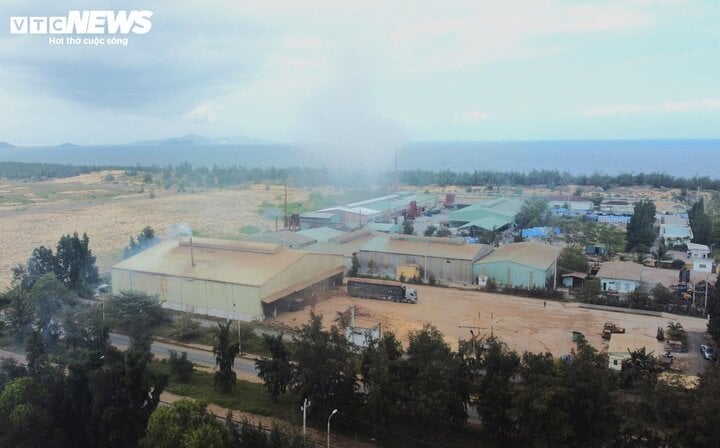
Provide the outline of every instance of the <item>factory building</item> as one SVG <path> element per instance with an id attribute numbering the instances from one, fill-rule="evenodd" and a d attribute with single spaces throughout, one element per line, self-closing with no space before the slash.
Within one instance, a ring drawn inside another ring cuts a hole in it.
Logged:
<path id="1" fill-rule="evenodd" d="M 490 231 L 495 230 L 503 230 L 508 228 L 514 224 L 516 215 L 518 214 L 522 205 L 520 202 L 506 198 L 501 198 L 476 204 L 457 210 L 449 214 L 448 218 L 451 226 L 469 229 L 474 228 Z"/>
<path id="2" fill-rule="evenodd" d="M 165 241 L 111 267 L 112 293 L 117 295 L 122 291 L 139 291 L 159 297 L 166 308 L 211 316 L 248 321 L 262 319 L 267 315 L 281 311 L 302 294 L 312 292 L 314 288 L 341 282 L 345 268 L 341 255 L 302 252 L 288 249 L 280 245 L 273 244 L 200 238 Z"/>
<path id="3" fill-rule="evenodd" d="M 495 281 L 498 285 L 527 288 L 545 288 L 555 273 L 555 262 L 561 250 L 557 247 L 535 241 L 513 243 L 498 247 L 493 252 L 474 263 L 473 271 L 476 278 L 483 277 Z"/>
<path id="4" fill-rule="evenodd" d="M 440 284 L 457 284 L 466 285 L 473 284 L 473 263 L 490 252 L 492 248 L 488 245 L 470 244 L 461 239 L 424 237 L 408 235 L 378 235 L 361 247 L 357 255 L 361 266 L 360 273 L 395 278 L 398 265 L 415 265 L 419 267 L 427 279 L 433 278 Z"/>
<path id="5" fill-rule="evenodd" d="M 403 191 L 389 195 L 321 210 L 317 213 L 340 215 L 342 223 L 349 229 L 357 229 L 371 222 L 392 221 L 394 217 L 405 216 L 412 220 L 426 210 L 433 208 L 437 205 L 437 196 L 426 194 Z M 303 228 L 303 218 L 301 214 L 301 228 Z"/>

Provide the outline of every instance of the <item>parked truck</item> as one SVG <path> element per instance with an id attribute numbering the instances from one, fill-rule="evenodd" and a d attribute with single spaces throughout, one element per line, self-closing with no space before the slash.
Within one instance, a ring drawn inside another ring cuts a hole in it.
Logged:
<path id="1" fill-rule="evenodd" d="M 619 334 L 625 333 L 625 329 L 617 326 L 612 322 L 605 322 L 603 330 L 602 337 L 605 339 L 610 339 L 612 334 L 615 333 L 621 333 Z"/>
<path id="2" fill-rule="evenodd" d="M 408 288 L 401 283 L 393 281 L 378 280 L 372 279 L 361 279 L 357 278 L 347 280 L 347 287 L 348 295 L 354 297 L 367 298 L 414 304 L 417 302 L 417 290 L 413 288 Z"/>

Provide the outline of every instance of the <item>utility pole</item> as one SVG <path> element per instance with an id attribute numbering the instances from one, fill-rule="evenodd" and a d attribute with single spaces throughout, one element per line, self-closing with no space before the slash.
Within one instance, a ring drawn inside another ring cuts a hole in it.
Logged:
<path id="1" fill-rule="evenodd" d="M 284 228 L 287 229 L 288 227 L 288 210 L 287 205 L 288 207 L 287 190 L 287 184 L 288 182 L 287 173 L 286 173 L 284 185 Z M 276 231 L 277 233 L 277 228 Z"/>
<path id="2" fill-rule="evenodd" d="M 303 436 L 307 435 L 306 434 L 306 413 L 307 409 L 311 406 L 311 402 L 305 398 L 303 404 L 300 409 L 303 413 Z"/>

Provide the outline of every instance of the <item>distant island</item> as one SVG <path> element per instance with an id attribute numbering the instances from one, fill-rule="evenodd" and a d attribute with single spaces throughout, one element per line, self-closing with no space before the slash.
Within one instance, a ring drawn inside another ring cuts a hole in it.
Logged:
<path id="1" fill-rule="evenodd" d="M 2 141 L 0 141 L 0 148 L 11 148 L 15 147 L 15 146 L 9 143 Z"/>
<path id="2" fill-rule="evenodd" d="M 275 142 L 268 140 L 242 136 L 226 137 L 212 139 L 192 134 L 182 136 L 156 140 L 148 140 L 131 143 L 131 145 L 146 146 L 180 146 L 203 145 L 220 145 L 229 144 L 233 145 L 252 144 L 271 144 Z"/>

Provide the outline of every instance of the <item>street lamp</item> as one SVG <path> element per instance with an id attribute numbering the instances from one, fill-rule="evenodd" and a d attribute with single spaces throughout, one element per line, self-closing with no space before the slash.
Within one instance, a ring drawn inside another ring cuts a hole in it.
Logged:
<path id="1" fill-rule="evenodd" d="M 330 415 L 329 415 L 327 423 L 327 448 L 330 448 L 330 426 L 331 418 L 339 411 L 336 409 L 334 409 Z"/>

